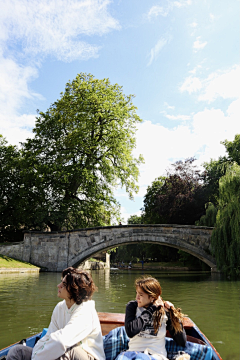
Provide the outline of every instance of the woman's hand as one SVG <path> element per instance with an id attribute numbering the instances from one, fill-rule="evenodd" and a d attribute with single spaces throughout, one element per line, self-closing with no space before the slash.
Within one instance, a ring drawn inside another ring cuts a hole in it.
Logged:
<path id="1" fill-rule="evenodd" d="M 164 301 L 164 306 L 167 310 L 171 308 L 171 307 L 175 307 L 174 306 L 171 302 L 167 301 Z"/>
<path id="2" fill-rule="evenodd" d="M 153 306 L 154 304 L 157 308 L 158 307 L 164 306 L 164 303 L 161 297 L 160 296 L 153 302 Z"/>

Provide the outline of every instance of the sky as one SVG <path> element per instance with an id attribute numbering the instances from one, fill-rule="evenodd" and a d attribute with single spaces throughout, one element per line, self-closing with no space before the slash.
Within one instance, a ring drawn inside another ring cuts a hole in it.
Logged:
<path id="1" fill-rule="evenodd" d="M 1 7 L 0 18 L 0 132 L 10 144 L 18 146 L 28 138 L 33 137 L 32 130 L 34 126 L 37 110 L 46 111 L 53 102 L 60 98 L 60 94 L 65 88 L 65 84 L 81 72 L 93 74 L 98 79 L 109 78 L 112 84 L 117 83 L 122 86 L 124 95 L 134 94 L 133 104 L 138 108 L 137 113 L 143 121 L 138 127 L 134 156 L 142 154 L 146 162 L 140 166 L 139 191 L 131 201 L 124 189 L 117 189 L 115 195 L 120 204 L 123 223 L 133 214 L 140 215 L 147 188 L 158 177 L 164 175 L 171 163 L 191 157 L 195 157 L 199 166 L 211 159 L 217 159 L 225 154 L 225 148 L 221 141 L 234 139 L 235 135 L 240 133 L 239 115 L 240 111 L 239 16 L 239 0 L 111 0 L 0 0 Z"/>

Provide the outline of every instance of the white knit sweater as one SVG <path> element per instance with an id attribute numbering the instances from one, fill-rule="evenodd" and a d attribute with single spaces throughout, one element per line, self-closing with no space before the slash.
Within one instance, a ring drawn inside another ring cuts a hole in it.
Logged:
<path id="1" fill-rule="evenodd" d="M 103 346 L 103 342 L 100 323 L 95 307 L 95 303 L 92 299 L 79 305 L 78 306 L 75 302 L 69 310 L 66 304 L 65 299 L 57 304 L 53 312 L 50 324 L 47 333 L 43 338 L 39 340 L 33 349 L 32 356 L 32 360 L 54 360 L 61 356 L 66 352 L 68 348 L 77 344 L 81 344 L 83 349 L 92 355 L 96 360 L 105 360 L 105 356 Z"/>

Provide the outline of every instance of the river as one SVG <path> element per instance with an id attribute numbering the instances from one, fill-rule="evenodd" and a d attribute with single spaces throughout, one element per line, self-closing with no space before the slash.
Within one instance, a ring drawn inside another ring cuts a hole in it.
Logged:
<path id="1" fill-rule="evenodd" d="M 221 278 L 219 274 L 185 272 L 169 272 L 151 271 L 150 273 L 160 281 L 163 291 L 163 299 L 171 301 L 193 320 L 213 344 L 224 360 L 240 360 L 240 281 L 233 281 Z M 60 281 L 61 273 L 48 273 L 32 274 L 20 273 L 18 274 L 0 274 L 0 349 L 31 335 L 40 332 L 43 328 L 48 326 L 53 308 L 59 300 L 57 296 L 57 285 Z M 141 275 L 142 271 L 126 270 L 104 270 L 100 271 L 92 271 L 93 278 L 99 290 L 94 295 L 97 310 L 104 312 L 124 312 L 126 303 L 130 300 L 135 298 L 134 280 Z"/>

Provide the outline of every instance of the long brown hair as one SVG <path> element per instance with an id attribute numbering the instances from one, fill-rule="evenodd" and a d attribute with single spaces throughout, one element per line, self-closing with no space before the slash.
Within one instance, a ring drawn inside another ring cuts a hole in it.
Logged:
<path id="1" fill-rule="evenodd" d="M 150 276 L 144 276 L 135 280 L 135 288 L 140 287 L 142 291 L 146 293 L 149 296 L 154 298 L 154 301 L 158 299 L 158 297 L 162 295 L 162 290 L 160 284 L 157 279 L 154 278 Z M 171 307 L 169 310 L 170 316 L 174 330 L 177 332 L 182 332 L 182 328 L 181 324 L 185 315 L 182 313 L 180 308 Z M 162 317 L 165 313 L 164 307 L 160 306 L 154 313 L 153 320 L 153 324 L 155 333 L 157 333 L 159 326 L 161 326 L 161 319 Z"/>

